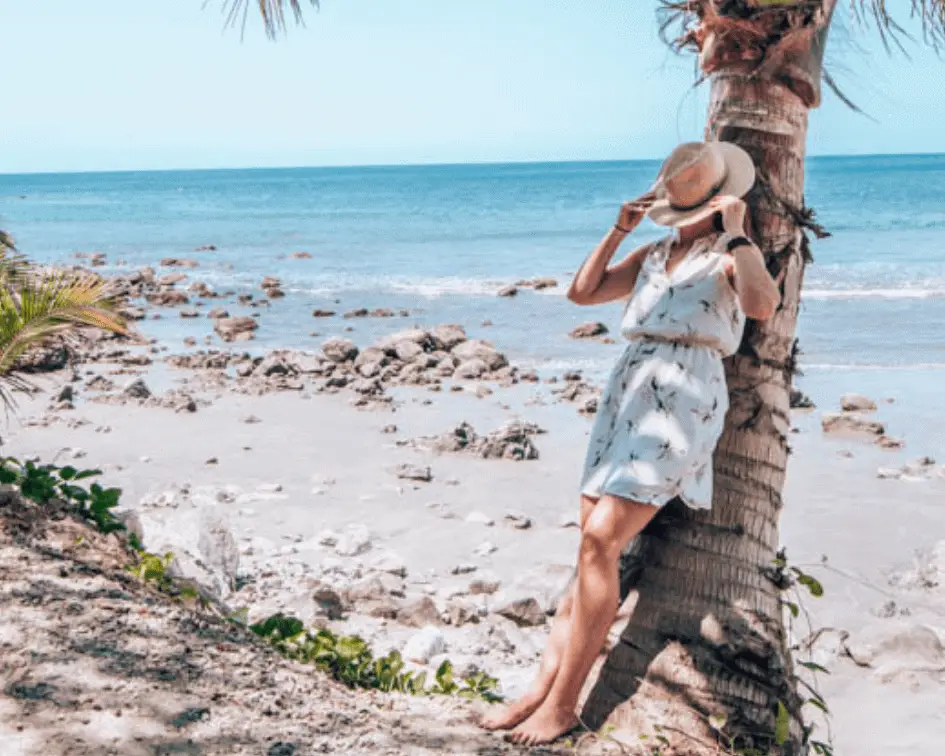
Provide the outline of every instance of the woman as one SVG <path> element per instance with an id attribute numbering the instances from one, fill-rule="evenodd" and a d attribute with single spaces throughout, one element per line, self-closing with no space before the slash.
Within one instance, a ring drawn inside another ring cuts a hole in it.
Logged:
<path id="1" fill-rule="evenodd" d="M 731 143 L 683 143 L 665 160 L 653 190 L 622 207 L 617 222 L 583 264 L 570 287 L 569 298 L 578 305 L 596 305 L 629 297 L 620 328 L 629 343 L 609 379 L 591 435 L 581 486 L 581 538 L 576 579 L 558 610 L 535 683 L 523 698 L 482 723 L 488 729 L 514 729 L 509 738 L 526 746 L 550 742 L 573 729 L 578 722 L 575 710 L 582 686 L 603 645 L 618 608 L 618 559 L 623 550 L 662 507 L 677 496 L 694 509 L 710 509 L 712 496 L 712 454 L 723 428 L 729 398 L 721 359 L 734 353 L 740 343 L 746 316 L 763 321 L 772 315 L 780 301 L 778 286 L 768 274 L 760 249 L 746 236 L 744 196 L 755 182 L 755 169 L 748 154 Z M 676 231 L 660 241 L 640 247 L 614 266 L 608 265 L 619 246 L 645 216 Z"/>

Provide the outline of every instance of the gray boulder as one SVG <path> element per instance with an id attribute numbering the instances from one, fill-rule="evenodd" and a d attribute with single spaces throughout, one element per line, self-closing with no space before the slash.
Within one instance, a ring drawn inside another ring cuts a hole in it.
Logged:
<path id="1" fill-rule="evenodd" d="M 326 357 L 337 363 L 342 363 L 357 358 L 359 353 L 358 347 L 348 339 L 336 339 L 327 340 L 322 346 L 322 350 Z"/>

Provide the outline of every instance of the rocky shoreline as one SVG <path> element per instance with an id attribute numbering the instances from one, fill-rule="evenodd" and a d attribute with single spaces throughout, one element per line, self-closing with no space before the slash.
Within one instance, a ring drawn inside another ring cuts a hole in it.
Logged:
<path id="1" fill-rule="evenodd" d="M 391 333 L 359 345 L 341 331 L 321 341 L 318 350 L 252 349 L 256 335 L 266 328 L 269 302 L 291 295 L 272 277 L 259 283 L 265 299 L 242 292 L 219 292 L 180 276 L 193 267 L 182 259 L 168 260 L 166 276 L 147 269 L 115 279 L 124 312 L 142 323 L 175 315 L 207 324 L 201 349 L 195 336 L 186 350 L 158 341 L 128 342 L 94 334 L 70 351 L 60 345 L 30 357 L 33 372 L 50 376 L 58 385 L 23 418 L 26 431 L 55 427 L 63 439 L 44 442 L 60 458 L 102 466 L 134 492 L 123 516 L 151 551 L 175 553 L 172 571 L 205 584 L 220 601 L 256 620 L 280 611 L 295 615 L 310 625 L 362 636 L 379 652 L 401 650 L 412 668 L 431 671 L 448 657 L 461 675 L 482 671 L 499 677 L 505 694 L 515 696 L 531 678 L 554 609 L 571 575 L 576 532 L 575 493 L 566 485 L 580 455 L 587 423 L 577 416 L 595 413 L 600 389 L 576 370 L 548 376 L 516 366 L 495 344 L 468 336 L 462 324 L 401 327 L 409 313 L 358 308 L 342 314 L 323 309 L 312 314 L 324 323 L 376 316 L 391 324 Z M 806 433 L 836 447 L 838 456 L 855 462 L 901 451 L 904 442 L 889 436 L 884 423 L 874 417 L 881 403 L 853 395 L 842 398 L 838 412 L 820 414 Z M 880 462 L 871 467 L 887 486 L 919 481 L 930 490 L 945 479 L 945 467 L 922 456 L 899 467 Z M 593 322 L 573 329 L 572 338 L 603 340 L 607 329 Z M 791 398 L 800 426 L 814 402 L 799 396 Z M 856 638 L 829 651 L 812 642 L 818 652 L 838 659 Z M 297 466 L 315 463 L 321 470 L 297 474 Z"/>

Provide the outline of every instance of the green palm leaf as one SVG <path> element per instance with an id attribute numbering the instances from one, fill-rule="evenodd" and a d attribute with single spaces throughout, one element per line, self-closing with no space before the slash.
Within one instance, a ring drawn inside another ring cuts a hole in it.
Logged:
<path id="1" fill-rule="evenodd" d="M 14 404 L 10 390 L 30 389 L 29 383 L 15 374 L 16 363 L 25 352 L 55 336 L 69 336 L 82 327 L 91 327 L 123 334 L 127 333 L 123 319 L 113 312 L 109 284 L 94 276 L 64 272 L 36 273 L 20 260 L 14 268 L 6 271 L 3 259 L 0 263 L 0 367 L 0 400 L 9 408 Z"/>

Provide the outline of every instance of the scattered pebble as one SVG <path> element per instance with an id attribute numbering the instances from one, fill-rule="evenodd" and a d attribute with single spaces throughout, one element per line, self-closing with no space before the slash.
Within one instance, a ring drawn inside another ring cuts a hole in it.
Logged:
<path id="1" fill-rule="evenodd" d="M 491 527 L 495 525 L 494 519 L 483 513 L 478 511 L 473 511 L 465 519 L 466 523 L 483 525 L 487 527 Z"/>

